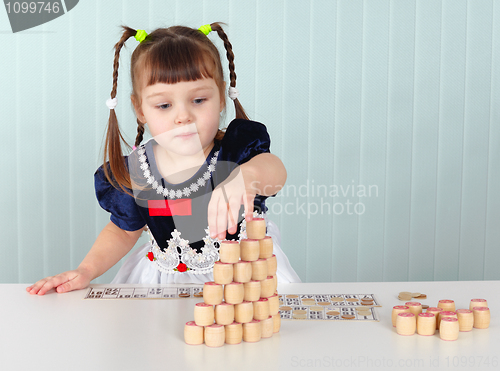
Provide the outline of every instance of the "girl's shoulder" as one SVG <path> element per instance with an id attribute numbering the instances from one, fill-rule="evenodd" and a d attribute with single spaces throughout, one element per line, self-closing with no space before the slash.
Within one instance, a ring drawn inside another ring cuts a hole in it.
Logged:
<path id="1" fill-rule="evenodd" d="M 254 121 L 250 120 L 240 119 L 233 119 L 230 123 L 225 131 L 224 137 L 228 136 L 229 138 L 234 139 L 234 138 L 242 135 L 261 136 L 268 136 L 267 129 L 265 125 L 259 122 Z"/>
<path id="2" fill-rule="evenodd" d="M 108 166 L 109 170 L 109 162 L 98 168 L 94 175 L 94 184 L 96 197 L 100 206 L 111 214 L 111 221 L 116 225 L 122 229 L 130 231 L 134 231 L 143 227 L 146 223 L 138 211 L 132 189 L 120 189 L 114 182 L 114 178 L 111 173 L 111 181 L 106 177 L 103 166 Z M 126 161 L 128 156 L 124 156 Z"/>
<path id="3" fill-rule="evenodd" d="M 247 161 L 251 158 L 260 153 L 270 152 L 270 138 L 266 126 L 261 123 L 255 121 L 240 119 L 234 119 L 228 126 L 223 137 L 220 142 L 220 150 L 219 159 L 236 162 L 240 164 Z"/>

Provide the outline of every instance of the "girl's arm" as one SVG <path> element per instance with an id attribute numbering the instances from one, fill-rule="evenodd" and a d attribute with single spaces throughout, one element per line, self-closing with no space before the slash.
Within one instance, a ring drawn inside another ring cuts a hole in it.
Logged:
<path id="1" fill-rule="evenodd" d="M 252 220 L 254 200 L 256 195 L 271 196 L 280 191 L 284 186 L 287 176 L 286 170 L 280 159 L 276 156 L 270 153 L 261 153 L 242 165 L 235 169 L 228 179 L 217 187 L 213 193 L 208 208 L 208 218 L 210 234 L 212 238 L 224 239 L 226 228 L 232 235 L 237 229 L 238 213 L 241 205 L 244 205 L 245 213 L 245 219 L 248 221 Z"/>
<path id="2" fill-rule="evenodd" d="M 114 223 L 109 222 L 100 233 L 91 249 L 87 255 L 76 270 L 69 271 L 50 277 L 45 278 L 28 287 L 27 291 L 31 294 L 43 295 L 54 287 L 58 293 L 62 293 L 87 287 L 91 281 L 104 273 L 114 265 L 131 250 L 142 233 L 143 229 L 130 232 L 117 227 Z"/>
<path id="3" fill-rule="evenodd" d="M 250 185 L 258 195 L 267 196 L 272 196 L 279 192 L 283 187 L 286 181 L 287 173 L 282 161 L 276 156 L 270 153 L 263 153 L 254 157 L 240 167 L 244 178 L 253 179 Z M 245 214 L 251 216 L 253 212 L 253 203 L 250 211 Z"/>

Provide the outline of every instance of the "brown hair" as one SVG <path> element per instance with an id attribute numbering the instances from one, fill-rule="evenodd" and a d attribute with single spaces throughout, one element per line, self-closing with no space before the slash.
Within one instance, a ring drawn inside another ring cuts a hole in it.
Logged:
<path id="1" fill-rule="evenodd" d="M 218 50 L 208 37 L 198 30 L 182 26 L 175 26 L 167 28 L 161 28 L 151 32 L 135 49 L 131 57 L 132 100 L 140 106 L 140 99 L 141 79 L 146 79 L 146 86 L 161 83 L 172 84 L 183 81 L 193 81 L 203 78 L 212 78 L 218 87 L 221 97 L 221 101 L 225 101 L 223 71 Z M 104 164 L 103 168 L 106 178 L 114 187 L 119 188 L 130 194 L 125 188 L 131 189 L 130 178 L 123 155 L 121 145 L 122 141 L 130 150 L 121 133 L 115 111 L 111 108 L 104 149 Z M 120 51 L 128 39 L 136 35 L 137 31 L 127 26 L 123 26 L 123 35 L 115 46 L 115 53 L 113 67 L 113 87 L 111 93 L 111 98 L 116 98 Z M 231 45 L 226 34 L 219 23 L 212 23 L 211 27 L 223 41 L 229 63 L 230 87 L 236 87 L 236 75 L 234 69 L 234 56 Z M 137 134 L 134 146 L 139 146 L 142 141 L 145 123 L 137 119 Z M 236 118 L 248 119 L 246 114 L 238 99 L 234 99 Z M 224 131 L 218 130 L 215 139 L 220 140 L 224 135 Z M 105 163 L 109 160 L 109 166 Z"/>

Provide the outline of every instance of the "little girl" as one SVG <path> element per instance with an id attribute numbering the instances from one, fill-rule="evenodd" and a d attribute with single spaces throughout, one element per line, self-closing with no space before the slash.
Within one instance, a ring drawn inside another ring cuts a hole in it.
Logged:
<path id="1" fill-rule="evenodd" d="M 120 40 L 115 46 L 113 89 L 107 103 L 110 113 L 104 152 L 104 164 L 95 173 L 96 195 L 101 206 L 111 214 L 110 221 L 98 236 L 92 248 L 77 269 L 42 279 L 26 289 L 29 293 L 43 295 L 53 287 L 60 293 L 87 287 L 91 281 L 107 271 L 130 251 L 144 230 L 150 234 L 150 241 L 136 250 L 122 266 L 112 283 L 162 284 L 167 283 L 201 283 L 213 280 L 213 266 L 218 257 L 219 241 L 246 238 L 245 226 L 254 216 L 265 217 L 265 199 L 276 194 L 283 187 L 287 173 L 280 159 L 269 153 L 270 141 L 265 125 L 249 120 L 238 100 L 232 46 L 220 25 L 215 23 L 195 29 L 179 26 L 156 30 L 148 35 L 144 30 L 136 30 L 126 27 Z M 132 36 L 140 42 L 132 54 L 131 65 L 132 91 L 131 98 L 137 117 L 137 135 L 132 153 L 124 158 L 121 146 L 122 138 L 115 113 L 119 54 L 124 44 Z M 223 132 L 219 128 L 220 115 L 225 108 L 225 85 L 221 62 L 218 50 L 206 35 L 215 30 L 224 43 L 229 63 L 229 96 L 235 104 L 236 117 Z M 278 263 L 278 282 L 301 282 L 279 246 L 280 236 L 276 225 L 267 220 L 267 235 L 272 236 Z M 146 124 L 153 138 L 141 145 Z"/>

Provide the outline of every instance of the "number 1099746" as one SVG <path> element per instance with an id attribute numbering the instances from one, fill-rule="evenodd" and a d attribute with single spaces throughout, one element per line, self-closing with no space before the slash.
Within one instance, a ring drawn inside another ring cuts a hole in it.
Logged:
<path id="1" fill-rule="evenodd" d="M 59 13 L 60 9 L 59 2 L 55 1 L 51 2 L 40 1 L 38 2 L 8 2 L 4 4 L 8 13 L 37 13 L 41 14 L 42 12 L 49 13 Z"/>

